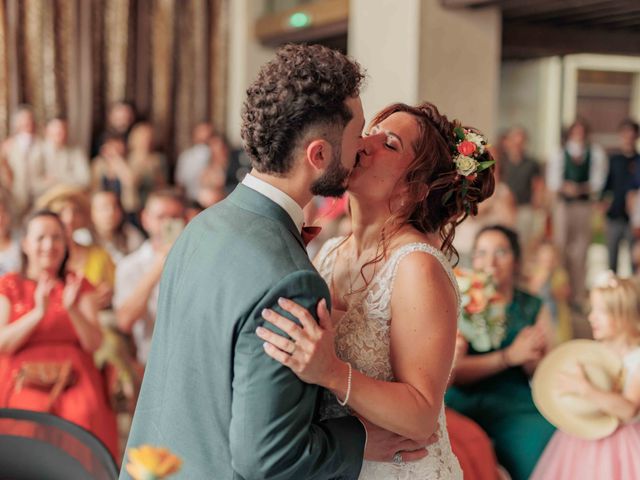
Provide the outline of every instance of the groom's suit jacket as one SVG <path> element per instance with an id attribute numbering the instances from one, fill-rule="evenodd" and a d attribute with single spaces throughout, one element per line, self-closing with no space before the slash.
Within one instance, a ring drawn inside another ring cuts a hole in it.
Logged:
<path id="1" fill-rule="evenodd" d="M 316 418 L 319 388 L 302 382 L 288 369 L 264 354 L 262 341 L 255 333 L 256 327 L 263 324 L 261 310 L 271 308 L 282 313 L 277 304 L 278 297 L 291 298 L 315 313 L 320 298 L 330 300 L 327 286 L 310 262 L 294 223 L 285 210 L 261 194 L 240 184 L 227 199 L 197 216 L 178 239 L 167 260 L 161 281 L 158 313 L 150 353 L 127 447 L 149 444 L 167 447 L 182 458 L 183 464 L 179 478 L 228 480 L 253 479 L 296 480 L 357 478 L 362 465 L 365 436 L 363 425 L 354 416 L 320 422 Z"/>

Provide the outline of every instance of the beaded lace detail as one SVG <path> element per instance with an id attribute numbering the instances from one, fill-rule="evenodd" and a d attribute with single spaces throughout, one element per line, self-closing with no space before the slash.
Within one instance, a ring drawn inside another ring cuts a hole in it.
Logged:
<path id="1" fill-rule="evenodd" d="M 380 268 L 365 290 L 349 296 L 347 310 L 338 321 L 336 329 L 336 351 L 340 358 L 351 363 L 353 367 L 368 376 L 380 380 L 395 381 L 390 361 L 391 292 L 400 261 L 413 252 L 424 252 L 435 257 L 447 273 L 455 290 L 460 311 L 460 296 L 453 272 L 449 263 L 441 251 L 425 243 L 411 243 L 398 248 Z M 359 478 L 365 480 L 400 479 L 427 480 L 435 480 L 462 479 L 462 474 L 457 459 L 452 453 L 447 432 L 443 406 L 439 416 L 438 429 L 438 441 L 428 447 L 429 455 L 420 461 L 397 465 L 391 463 L 369 462 L 365 461 Z M 337 247 L 345 238 L 334 238 L 325 243 L 318 255 L 317 268 L 324 279 L 330 284 L 337 254 Z M 330 392 L 325 390 L 320 410 L 320 418 L 333 418 L 343 416 L 350 412 L 346 407 L 341 407 Z"/>

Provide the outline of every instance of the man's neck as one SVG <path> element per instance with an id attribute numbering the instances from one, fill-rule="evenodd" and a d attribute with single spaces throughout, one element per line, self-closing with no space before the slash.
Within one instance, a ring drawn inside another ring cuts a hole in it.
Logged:
<path id="1" fill-rule="evenodd" d="M 249 173 L 253 176 L 273 186 L 289 196 L 303 209 L 311 200 L 313 196 L 309 189 L 309 185 L 305 185 L 303 181 L 297 178 L 285 177 L 279 177 L 272 175 L 258 172 L 258 171 L 254 169 Z"/>

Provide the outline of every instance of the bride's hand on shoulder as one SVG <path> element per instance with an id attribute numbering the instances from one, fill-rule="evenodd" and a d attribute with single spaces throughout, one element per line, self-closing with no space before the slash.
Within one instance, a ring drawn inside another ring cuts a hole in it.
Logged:
<path id="1" fill-rule="evenodd" d="M 258 327 L 255 332 L 264 342 L 264 348 L 266 353 L 275 360 L 290 368 L 300 379 L 307 383 L 320 385 L 329 389 L 332 380 L 344 365 L 337 357 L 334 344 L 335 332 L 329 311 L 324 299 L 319 302 L 317 311 L 319 320 L 318 324 L 307 309 L 290 300 L 282 298 L 277 301 L 282 309 L 298 319 L 300 325 L 270 309 L 265 309 L 262 313 L 263 318 L 269 323 L 284 332 L 288 337 L 265 327 Z"/>

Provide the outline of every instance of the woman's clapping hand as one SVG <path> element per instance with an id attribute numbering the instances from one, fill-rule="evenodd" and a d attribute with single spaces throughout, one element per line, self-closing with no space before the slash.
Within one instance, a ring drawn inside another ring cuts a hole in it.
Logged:
<path id="1" fill-rule="evenodd" d="M 34 297 L 35 309 L 39 311 L 42 315 L 46 311 L 48 304 L 50 294 L 52 290 L 55 285 L 56 281 L 55 279 L 48 275 L 42 275 L 38 280 L 36 288 L 34 292 Z"/>

